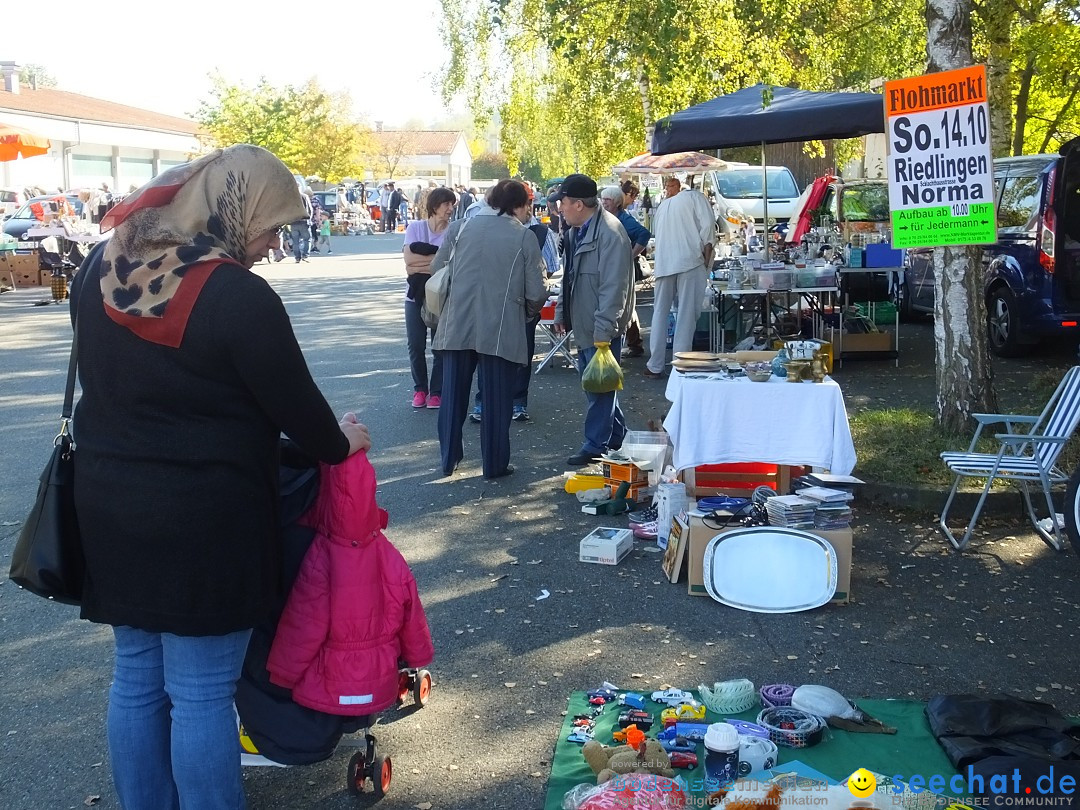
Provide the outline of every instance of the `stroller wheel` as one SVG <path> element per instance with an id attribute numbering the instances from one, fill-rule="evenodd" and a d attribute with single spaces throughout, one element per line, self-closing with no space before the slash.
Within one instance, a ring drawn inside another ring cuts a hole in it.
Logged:
<path id="1" fill-rule="evenodd" d="M 358 796 L 362 793 L 367 776 L 368 764 L 363 751 L 354 754 L 349 761 L 347 773 L 347 788 L 350 794 L 354 796 Z"/>
<path id="2" fill-rule="evenodd" d="M 381 798 L 385 796 L 390 787 L 392 780 L 392 762 L 390 757 L 381 755 L 376 757 L 373 763 L 372 774 L 372 779 L 376 798 Z"/>
<path id="3" fill-rule="evenodd" d="M 415 704 L 422 709 L 429 700 L 432 684 L 432 680 L 429 670 L 422 669 L 417 672 L 413 686 L 413 696 Z"/>

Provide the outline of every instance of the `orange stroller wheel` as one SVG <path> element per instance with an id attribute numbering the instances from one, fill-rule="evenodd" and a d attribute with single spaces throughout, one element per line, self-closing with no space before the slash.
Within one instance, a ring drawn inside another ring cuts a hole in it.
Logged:
<path id="1" fill-rule="evenodd" d="M 372 779 L 376 798 L 381 798 L 385 796 L 390 787 L 392 779 L 392 760 L 387 756 L 377 756 L 373 764 L 372 772 Z"/>
<path id="2" fill-rule="evenodd" d="M 417 672 L 413 688 L 413 695 L 415 704 L 422 709 L 425 706 L 430 696 L 432 685 L 431 673 L 425 669 L 422 669 Z"/>

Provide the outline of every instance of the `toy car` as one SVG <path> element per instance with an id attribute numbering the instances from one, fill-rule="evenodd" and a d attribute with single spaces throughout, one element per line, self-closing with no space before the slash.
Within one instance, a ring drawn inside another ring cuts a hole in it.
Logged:
<path id="1" fill-rule="evenodd" d="M 602 707 L 606 705 L 608 701 L 608 699 L 602 696 L 597 695 L 588 698 L 588 703 L 594 706 Z"/>
<path id="2" fill-rule="evenodd" d="M 695 701 L 692 703 L 685 703 L 678 706 L 666 709 L 661 713 L 661 718 L 665 725 L 671 722 L 682 720 L 705 720 L 706 708 L 703 704 L 698 703 Z"/>
<path id="3" fill-rule="evenodd" d="M 697 753 L 676 751 L 669 754 L 672 768 L 681 769 L 692 769 L 697 767 L 698 763 Z"/>
<path id="4" fill-rule="evenodd" d="M 583 744 L 593 739 L 594 735 L 593 731 L 590 729 L 579 727 L 574 730 L 567 738 L 568 742 Z"/>
<path id="5" fill-rule="evenodd" d="M 576 727 L 583 727 L 591 729 L 594 727 L 595 723 L 594 719 L 588 715 L 576 715 L 572 724 Z"/>
<path id="6" fill-rule="evenodd" d="M 620 728 L 625 728 L 632 724 L 636 725 L 644 731 L 648 731 L 651 727 L 654 721 L 652 715 L 647 712 L 632 709 L 625 712 L 620 713 L 617 722 Z"/>
<path id="7" fill-rule="evenodd" d="M 657 734 L 657 739 L 661 741 L 668 740 L 674 740 L 680 736 L 692 741 L 700 741 L 704 740 L 709 724 L 704 722 L 677 721 L 677 723 L 667 726 Z"/>
<path id="8" fill-rule="evenodd" d="M 696 751 L 696 743 L 682 736 L 676 736 L 669 739 L 659 739 L 661 746 L 670 754 L 674 752 L 692 752 Z"/>
<path id="9" fill-rule="evenodd" d="M 657 691 L 652 693 L 651 698 L 654 702 L 667 704 L 669 706 L 674 707 L 684 703 L 696 703 L 692 694 L 676 688 L 673 688 L 662 691 Z"/>
<path id="10" fill-rule="evenodd" d="M 587 697 L 591 699 L 599 697 L 604 699 L 607 703 L 615 700 L 618 693 L 616 689 L 603 686 L 587 692 Z"/>
<path id="11" fill-rule="evenodd" d="M 645 706 L 644 698 L 640 694 L 634 693 L 623 693 L 618 696 L 618 703 L 635 709 L 644 710 Z"/>

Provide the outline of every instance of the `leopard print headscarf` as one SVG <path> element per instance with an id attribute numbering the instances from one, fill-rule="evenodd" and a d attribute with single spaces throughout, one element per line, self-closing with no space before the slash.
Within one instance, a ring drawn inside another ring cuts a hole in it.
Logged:
<path id="1" fill-rule="evenodd" d="M 243 143 L 216 151 L 189 163 L 169 169 L 114 207 L 102 221 L 102 232 L 116 228 L 105 249 L 100 266 L 100 283 L 108 316 L 145 339 L 175 347 L 180 345 L 189 313 L 209 273 L 221 263 L 244 263 L 247 243 L 269 231 L 307 216 L 295 179 L 284 164 L 268 150 Z"/>

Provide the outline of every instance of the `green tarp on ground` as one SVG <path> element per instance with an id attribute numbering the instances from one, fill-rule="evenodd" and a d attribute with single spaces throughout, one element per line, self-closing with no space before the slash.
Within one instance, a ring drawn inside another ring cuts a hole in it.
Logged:
<path id="1" fill-rule="evenodd" d="M 851 773 L 860 767 L 889 776 L 898 775 L 905 779 L 913 774 L 920 774 L 927 778 L 936 774 L 944 775 L 946 782 L 957 773 L 932 735 L 925 714 L 925 703 L 906 700 L 858 700 L 858 706 L 898 732 L 894 735 L 854 733 L 828 729 L 824 740 L 815 746 L 799 749 L 779 748 L 779 764 L 797 760 L 838 781 L 843 781 Z M 559 810 L 565 793 L 580 782 L 595 783 L 595 777 L 583 759 L 580 745 L 565 741 L 572 730 L 573 716 L 590 712 L 586 692 L 573 692 L 568 703 L 568 709 L 554 753 L 544 810 Z M 611 732 L 616 729 L 620 707 L 609 704 L 596 722 L 595 740 L 605 744 L 612 744 Z M 703 745 L 697 747 L 700 763 L 694 771 L 679 771 L 691 784 L 704 778 Z M 647 700 L 648 708 L 656 720 L 648 735 L 654 737 L 659 727 L 661 706 Z M 756 719 L 760 707 L 734 716 L 740 719 L 752 721 Z M 720 722 L 726 718 L 709 713 L 706 722 Z"/>

